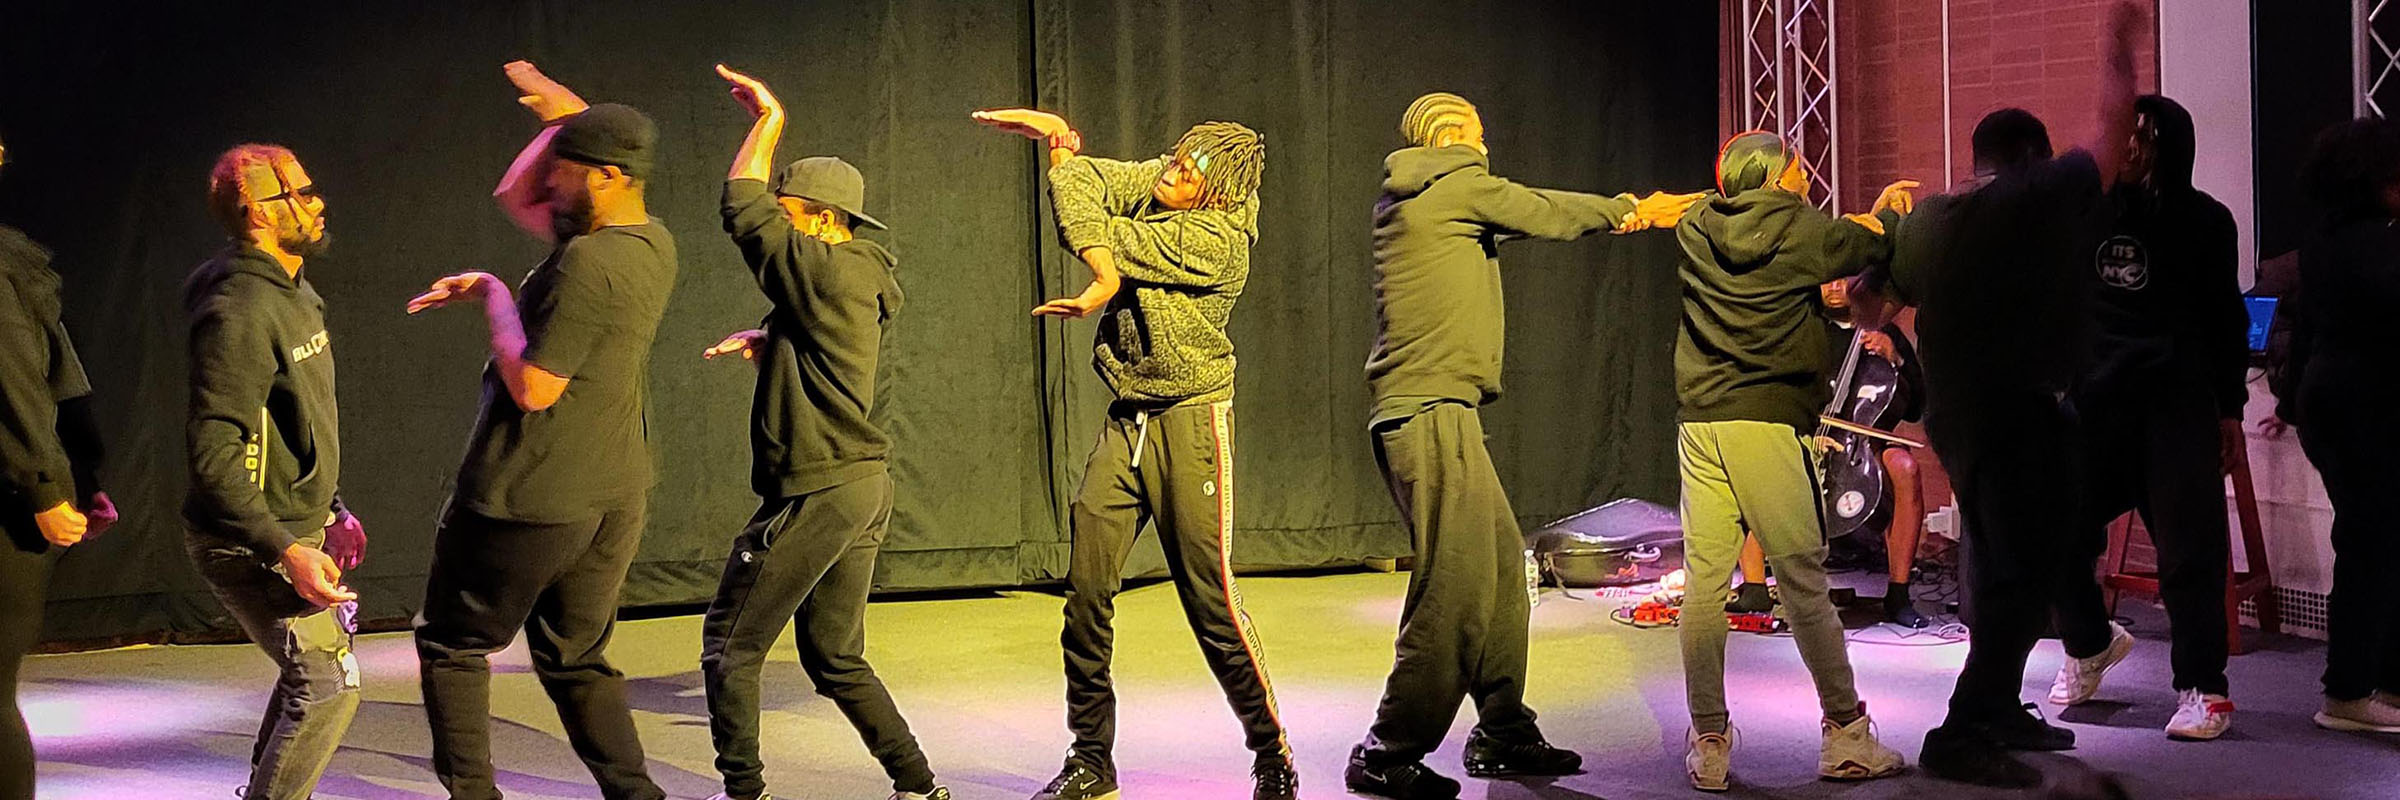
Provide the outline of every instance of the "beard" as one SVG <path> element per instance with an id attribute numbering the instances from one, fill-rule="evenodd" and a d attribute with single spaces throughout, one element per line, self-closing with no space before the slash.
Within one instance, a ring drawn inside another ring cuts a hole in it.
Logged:
<path id="1" fill-rule="evenodd" d="M 296 228 L 279 232 L 278 244 L 284 252 L 308 259 L 320 257 L 329 252 L 333 236 L 328 230 L 311 239 L 305 231 Z"/>
<path id="2" fill-rule="evenodd" d="M 557 197 L 552 200 L 550 211 L 550 227 L 555 240 L 562 243 L 569 239 L 589 232 L 596 215 L 590 194 L 586 192 L 580 192 L 570 197 Z"/>

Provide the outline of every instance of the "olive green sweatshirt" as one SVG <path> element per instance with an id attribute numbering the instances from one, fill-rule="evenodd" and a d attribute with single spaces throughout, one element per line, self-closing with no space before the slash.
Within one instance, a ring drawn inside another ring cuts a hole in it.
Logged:
<path id="1" fill-rule="evenodd" d="M 1605 196 L 1527 187 L 1490 174 L 1485 154 L 1471 147 L 1406 148 L 1388 155 L 1383 193 L 1375 212 L 1374 245 L 1379 333 L 1365 368 L 1375 405 L 1370 410 L 1373 422 L 1411 415 L 1426 402 L 1447 400 L 1478 406 L 1500 397 L 1505 326 L 1503 293 L 1496 244 L 1511 235 L 1565 241 L 1610 228 L 1636 208 L 1632 195 Z"/>
<path id="2" fill-rule="evenodd" d="M 1108 247 L 1123 281 L 1119 292 L 1103 311 L 1094 346 L 1094 367 L 1119 401 L 1152 408 L 1213 403 L 1233 396 L 1235 350 L 1225 329 L 1250 272 L 1250 249 L 1257 239 L 1258 195 L 1227 209 L 1172 210 L 1157 205 L 1150 192 L 1167 163 L 1165 158 L 1135 163 L 1078 155 L 1050 169 L 1049 177 L 1055 210 L 1065 246 L 1075 253 L 1094 246 Z"/>
<path id="3" fill-rule="evenodd" d="M 1712 193 L 1688 210 L 1675 231 L 1684 253 L 1682 315 L 1675 358 L 1679 419 L 1686 422 L 1749 421 L 1784 423 L 1800 430 L 1812 430 L 1830 397 L 1827 333 L 1819 317 L 1819 285 L 1889 261 L 1889 239 L 1856 222 L 1832 217 L 1791 192 L 1761 187 L 1727 197 Z M 1887 231 L 1899 223 L 1898 215 L 1887 211 L 1878 216 Z"/>

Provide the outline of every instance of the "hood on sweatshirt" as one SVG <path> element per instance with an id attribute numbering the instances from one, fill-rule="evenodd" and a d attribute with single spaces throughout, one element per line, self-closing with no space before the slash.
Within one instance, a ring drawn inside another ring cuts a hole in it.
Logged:
<path id="1" fill-rule="evenodd" d="M 1787 233 L 1799 218 L 1796 212 L 1807 205 L 1803 199 L 1791 192 L 1765 187 L 1746 190 L 1730 197 L 1713 193 L 1687 214 L 1686 225 L 1678 228 L 1678 240 L 1690 257 L 1702 263 L 1712 263 L 1732 275 L 1746 274 L 1770 264 L 1791 238 Z"/>
<path id="2" fill-rule="evenodd" d="M 1413 147 L 1396 150 L 1385 159 L 1386 177 L 1382 189 L 1391 199 L 1406 199 L 1422 193 L 1441 178 L 1466 167 L 1488 167 L 1488 155 L 1468 145 L 1452 145 L 1447 147 Z"/>
<path id="3" fill-rule="evenodd" d="M 2152 157 L 2151 185 L 2162 191 L 2182 191 L 2193 189 L 2192 177 L 2196 159 L 2195 125 L 2189 112 L 2177 102 L 2159 95 L 2146 95 L 2137 99 L 2134 105 L 2136 113 L 2151 119 L 2156 134 Z"/>

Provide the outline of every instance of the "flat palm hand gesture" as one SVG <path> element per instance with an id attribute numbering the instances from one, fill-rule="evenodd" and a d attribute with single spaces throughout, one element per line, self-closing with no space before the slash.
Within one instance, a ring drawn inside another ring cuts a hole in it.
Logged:
<path id="1" fill-rule="evenodd" d="M 735 99 L 756 118 L 771 115 L 779 115 L 784 111 L 779 102 L 768 88 L 761 82 L 744 74 L 734 71 L 722 64 L 717 64 L 716 72 L 732 85 L 730 92 Z"/>
<path id="2" fill-rule="evenodd" d="M 752 329 L 737 332 L 729 335 L 715 345 L 703 351 L 703 359 L 713 359 L 719 355 L 734 354 L 738 353 L 743 360 L 754 360 L 764 338 L 763 330 Z"/>
<path id="3" fill-rule="evenodd" d="M 407 313 L 412 314 L 441 307 L 462 300 L 481 301 L 489 286 L 498 280 L 495 276 L 481 272 L 468 272 L 442 278 L 433 283 L 428 291 L 410 300 L 406 307 Z"/>
<path id="4" fill-rule="evenodd" d="M 1011 108 L 976 111 L 970 116 L 977 122 L 1001 130 L 1016 133 L 1032 139 L 1041 140 L 1064 134 L 1071 129 L 1065 120 L 1057 115 L 1032 109 Z"/>
<path id="5" fill-rule="evenodd" d="M 504 71 L 520 93 L 518 101 L 534 113 L 546 124 L 585 111 L 590 106 L 575 93 L 542 73 L 530 62 L 519 60 L 504 65 Z"/>

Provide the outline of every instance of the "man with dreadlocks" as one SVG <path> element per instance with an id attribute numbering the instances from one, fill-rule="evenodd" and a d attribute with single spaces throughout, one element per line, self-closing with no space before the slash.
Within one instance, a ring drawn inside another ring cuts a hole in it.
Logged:
<path id="1" fill-rule="evenodd" d="M 1571 774 L 1581 769 L 1581 756 L 1546 744 L 1524 702 L 1530 608 L 1524 582 L 1522 536 L 1485 447 L 1477 409 L 1499 398 L 1504 330 L 1501 280 L 1493 243 L 1506 235 L 1569 241 L 1600 230 L 1627 232 L 1672 222 L 1697 195 L 1606 196 L 1526 187 L 1490 174 L 1482 121 L 1474 106 L 1456 95 L 1436 92 L 1417 99 L 1404 114 L 1400 128 L 1408 146 L 1389 155 L 1374 231 L 1380 333 L 1364 369 L 1374 398 L 1369 421 L 1378 460 L 1413 539 L 1417 559 L 1401 616 L 1395 663 L 1369 735 L 1352 751 L 1345 777 L 1350 791 L 1403 800 L 1455 798 L 1460 784 L 1427 768 L 1421 760 L 1443 740 L 1462 701 L 1472 696 L 1480 718 L 1465 751 L 1465 769 L 1476 777 Z"/>
<path id="2" fill-rule="evenodd" d="M 1094 282 L 1078 296 L 1045 302 L 1034 315 L 1077 318 L 1101 310 L 1094 365 L 1114 396 L 1100 440 L 1091 454 L 1070 515 L 1071 548 L 1064 632 L 1069 724 L 1077 740 L 1061 772 L 1034 800 L 1100 800 L 1119 796 L 1112 756 L 1115 707 L 1110 681 L 1113 603 L 1127 554 L 1145 518 L 1155 520 L 1189 621 L 1255 752 L 1254 800 L 1286 800 L 1297 796 L 1297 777 L 1256 639 L 1232 576 L 1234 349 L 1224 329 L 1249 272 L 1249 249 L 1257 237 L 1258 187 L 1264 159 L 1263 138 L 1240 124 L 1210 121 L 1190 129 L 1168 154 L 1138 164 L 1079 155 L 1082 137 L 1057 115 L 1023 109 L 977 112 L 977 121 L 1047 142 L 1054 206 L 1065 244 L 1094 270 Z"/>

